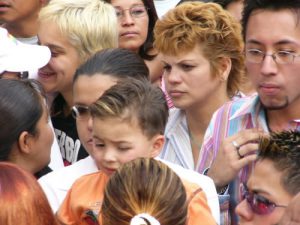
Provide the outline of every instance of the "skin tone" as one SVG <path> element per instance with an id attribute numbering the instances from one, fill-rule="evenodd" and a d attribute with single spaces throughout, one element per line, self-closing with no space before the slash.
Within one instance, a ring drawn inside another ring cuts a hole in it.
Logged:
<path id="1" fill-rule="evenodd" d="M 227 10 L 232 14 L 234 18 L 236 18 L 237 21 L 241 21 L 242 17 L 243 5 L 243 1 L 241 0 L 239 1 L 233 1 L 227 5 L 226 10 Z"/>
<path id="2" fill-rule="evenodd" d="M 162 61 L 164 64 L 164 77 L 167 91 L 173 102 L 174 106 L 185 111 L 187 118 L 188 126 L 194 140 L 197 140 L 198 144 L 202 142 L 204 134 L 213 113 L 216 109 L 229 100 L 226 89 L 227 82 L 226 82 L 231 66 L 230 60 L 223 60 L 221 67 L 223 72 L 219 75 L 213 76 L 211 70 L 210 62 L 204 57 L 201 47 L 198 43 L 191 51 L 177 56 L 171 55 L 162 55 Z M 194 165 L 197 162 L 199 153 L 199 146 L 195 143 L 191 143 L 192 145 L 194 160 Z M 201 84 L 202 89 L 199 89 L 199 84 Z"/>
<path id="3" fill-rule="evenodd" d="M 299 87 L 300 79 L 298 72 L 300 69 L 300 58 L 296 57 L 293 63 L 282 65 L 275 62 L 272 57 L 266 56 L 261 64 L 249 63 L 246 58 L 246 64 L 248 75 L 260 97 L 262 104 L 265 106 L 267 115 L 269 128 L 273 131 L 277 131 L 294 129 L 296 125 L 293 120 L 299 118 L 300 112 L 299 103 L 300 105 L 300 91 Z M 246 31 L 246 49 L 257 49 L 269 54 L 282 50 L 292 52 L 298 55 L 300 52 L 300 30 L 297 24 L 296 16 L 289 10 L 270 11 L 268 10 L 255 10 L 250 16 Z M 257 129 L 251 129 L 238 132 L 233 136 L 229 137 L 224 140 L 215 160 L 210 169 L 208 174 L 214 181 L 217 187 L 221 187 L 227 184 L 236 177 L 239 171 L 248 164 L 256 160 L 256 155 L 254 153 L 258 148 L 257 142 L 262 131 Z M 236 152 L 236 148 L 232 145 L 231 141 L 235 141 L 240 147 L 239 151 L 243 158 L 239 158 Z"/>
<path id="4" fill-rule="evenodd" d="M 148 28 L 149 19 L 147 15 L 143 17 L 135 18 L 131 16 L 128 9 L 129 9 L 135 6 L 144 6 L 143 2 L 140 0 L 112 0 L 111 3 L 116 9 L 121 10 L 126 10 L 122 12 L 124 12 L 124 16 L 123 18 L 119 18 L 119 47 L 132 50 L 133 51 L 138 52 L 138 51 L 141 45 L 142 46 L 146 39 L 147 38 Z"/>
<path id="5" fill-rule="evenodd" d="M 73 104 L 72 87 L 73 77 L 77 68 L 78 68 L 81 63 L 79 55 L 75 47 L 71 45 L 67 37 L 62 34 L 59 30 L 56 24 L 50 21 L 41 21 L 40 28 L 38 34 L 40 44 L 48 46 L 51 52 L 51 58 L 48 64 L 42 68 L 38 72 L 38 80 L 41 82 L 47 93 L 57 92 L 61 93 L 67 103 L 69 109 Z"/>
<path id="6" fill-rule="evenodd" d="M 164 141 L 163 135 L 155 135 L 154 137 L 150 138 L 144 135 L 136 120 L 137 119 L 125 120 L 123 118 L 110 117 L 103 119 L 97 118 L 93 118 L 93 135 L 94 145 L 92 153 L 94 159 L 99 169 L 109 176 L 113 174 L 121 165 L 134 159 L 141 157 L 156 157 L 159 153 L 163 145 Z"/>
<path id="7" fill-rule="evenodd" d="M 281 181 L 283 173 L 275 168 L 273 162 L 267 159 L 257 161 L 253 172 L 248 181 L 247 186 L 250 192 L 253 192 L 262 196 L 278 205 L 287 205 L 291 201 L 292 197 L 283 187 Z M 265 215 L 260 215 L 253 213 L 251 209 L 246 200 L 242 200 L 236 208 L 236 212 L 240 219 L 240 225 L 272 225 L 277 224 L 285 212 L 285 208 L 280 207 L 276 207 L 272 213 Z M 272 174 L 272 176 L 269 175 Z"/>
<path id="8" fill-rule="evenodd" d="M 37 134 L 33 135 L 26 131 L 23 131 L 20 135 L 18 143 L 15 144 L 13 148 L 12 153 L 11 161 L 15 163 L 21 167 L 32 173 L 36 173 L 46 166 L 50 161 L 50 157 L 51 147 L 53 142 L 54 136 L 52 129 L 49 122 L 49 116 L 48 109 L 45 102 L 43 104 L 43 113 L 36 126 Z"/>
<path id="9" fill-rule="evenodd" d="M 100 74 L 96 74 L 92 76 L 80 76 L 76 81 L 73 86 L 73 93 L 74 105 L 84 106 L 88 106 L 95 102 L 103 93 L 117 82 L 117 79 L 107 75 Z M 92 134 L 92 130 L 91 123 L 89 123 L 89 118 L 83 119 L 77 118 L 76 123 L 77 129 L 80 141 L 89 154 L 91 153 L 93 145 Z"/>
<path id="10" fill-rule="evenodd" d="M 300 191 L 292 200 L 285 211 L 285 212 L 279 223 L 279 225 L 299 225 L 300 223 Z"/>
<path id="11" fill-rule="evenodd" d="M 27 0 L 25 5 L 23 0 L 8 0 L 4 1 L 0 1 L 1 5 L 0 10 L 0 22 L 4 22 L 4 26 L 10 33 L 16 37 L 31 37 L 37 35 L 38 25 L 37 18 L 38 20 L 38 14 L 40 10 L 47 2 L 46 0 Z"/>

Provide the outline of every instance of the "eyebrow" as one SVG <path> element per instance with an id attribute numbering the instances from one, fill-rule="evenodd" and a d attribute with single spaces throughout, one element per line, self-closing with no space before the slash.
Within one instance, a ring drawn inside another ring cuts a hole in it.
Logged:
<path id="1" fill-rule="evenodd" d="M 300 46 L 300 44 L 292 40 L 284 39 L 285 40 L 281 40 L 275 43 L 275 45 L 283 45 L 290 44 L 294 44 L 298 46 Z M 253 44 L 262 45 L 264 44 L 256 40 L 252 39 L 249 40 L 245 43 L 248 44 Z"/>

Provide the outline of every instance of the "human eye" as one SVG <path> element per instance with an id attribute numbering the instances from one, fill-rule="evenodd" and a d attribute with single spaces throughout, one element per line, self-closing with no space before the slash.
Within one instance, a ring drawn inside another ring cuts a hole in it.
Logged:
<path id="1" fill-rule="evenodd" d="M 115 9 L 116 15 L 118 18 L 123 16 L 123 11 L 119 9 Z"/>
<path id="2" fill-rule="evenodd" d="M 188 64 L 183 63 L 185 64 L 181 64 L 180 67 L 185 71 L 189 71 L 191 70 L 196 66 Z"/>
<path id="3" fill-rule="evenodd" d="M 261 50 L 257 49 L 249 49 L 248 48 L 247 53 L 253 56 L 259 56 L 263 55 L 263 52 Z"/>
<path id="4" fill-rule="evenodd" d="M 163 69 L 165 73 L 169 73 L 171 71 L 172 67 L 168 64 L 165 63 Z"/>
<path id="5" fill-rule="evenodd" d="M 144 14 L 146 10 L 145 11 L 145 7 L 139 6 L 140 7 L 135 7 L 131 8 L 130 13 L 131 11 L 131 15 L 138 16 L 140 16 Z"/>
<path id="6" fill-rule="evenodd" d="M 99 149 L 100 148 L 104 148 L 105 146 L 106 145 L 102 142 L 96 140 L 92 141 L 94 142 L 94 147 Z"/>
<path id="7" fill-rule="evenodd" d="M 131 147 L 129 146 L 125 146 L 121 145 L 117 147 L 119 148 L 118 149 L 121 151 L 127 151 L 131 149 Z"/>

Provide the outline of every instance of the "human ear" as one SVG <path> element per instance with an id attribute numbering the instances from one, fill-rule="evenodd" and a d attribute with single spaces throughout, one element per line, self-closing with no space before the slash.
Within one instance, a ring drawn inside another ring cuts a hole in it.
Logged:
<path id="1" fill-rule="evenodd" d="M 152 149 L 150 153 L 150 157 L 152 157 L 153 158 L 158 156 L 162 149 L 165 142 L 165 139 L 164 135 L 159 134 L 159 135 L 154 136 L 153 138 Z"/>
<path id="2" fill-rule="evenodd" d="M 18 143 L 19 149 L 20 152 L 26 154 L 30 154 L 31 150 L 31 144 L 33 136 L 27 131 L 23 131 L 20 135 L 18 139 Z"/>
<path id="3" fill-rule="evenodd" d="M 220 67 L 219 72 L 220 72 L 219 76 L 222 82 L 227 81 L 229 75 L 232 67 L 232 63 L 231 59 L 227 57 L 224 57 L 220 59 L 219 66 Z"/>

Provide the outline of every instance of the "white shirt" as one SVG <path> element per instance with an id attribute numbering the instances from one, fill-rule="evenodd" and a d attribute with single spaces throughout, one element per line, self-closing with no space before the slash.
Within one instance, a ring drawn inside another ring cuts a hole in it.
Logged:
<path id="1" fill-rule="evenodd" d="M 38 181 L 40 184 L 47 197 L 53 212 L 56 212 L 63 201 L 68 191 L 71 187 L 75 180 L 84 175 L 99 171 L 93 159 L 89 156 L 84 159 L 80 160 L 75 163 L 71 165 L 57 170 L 47 174 L 39 179 Z"/>

